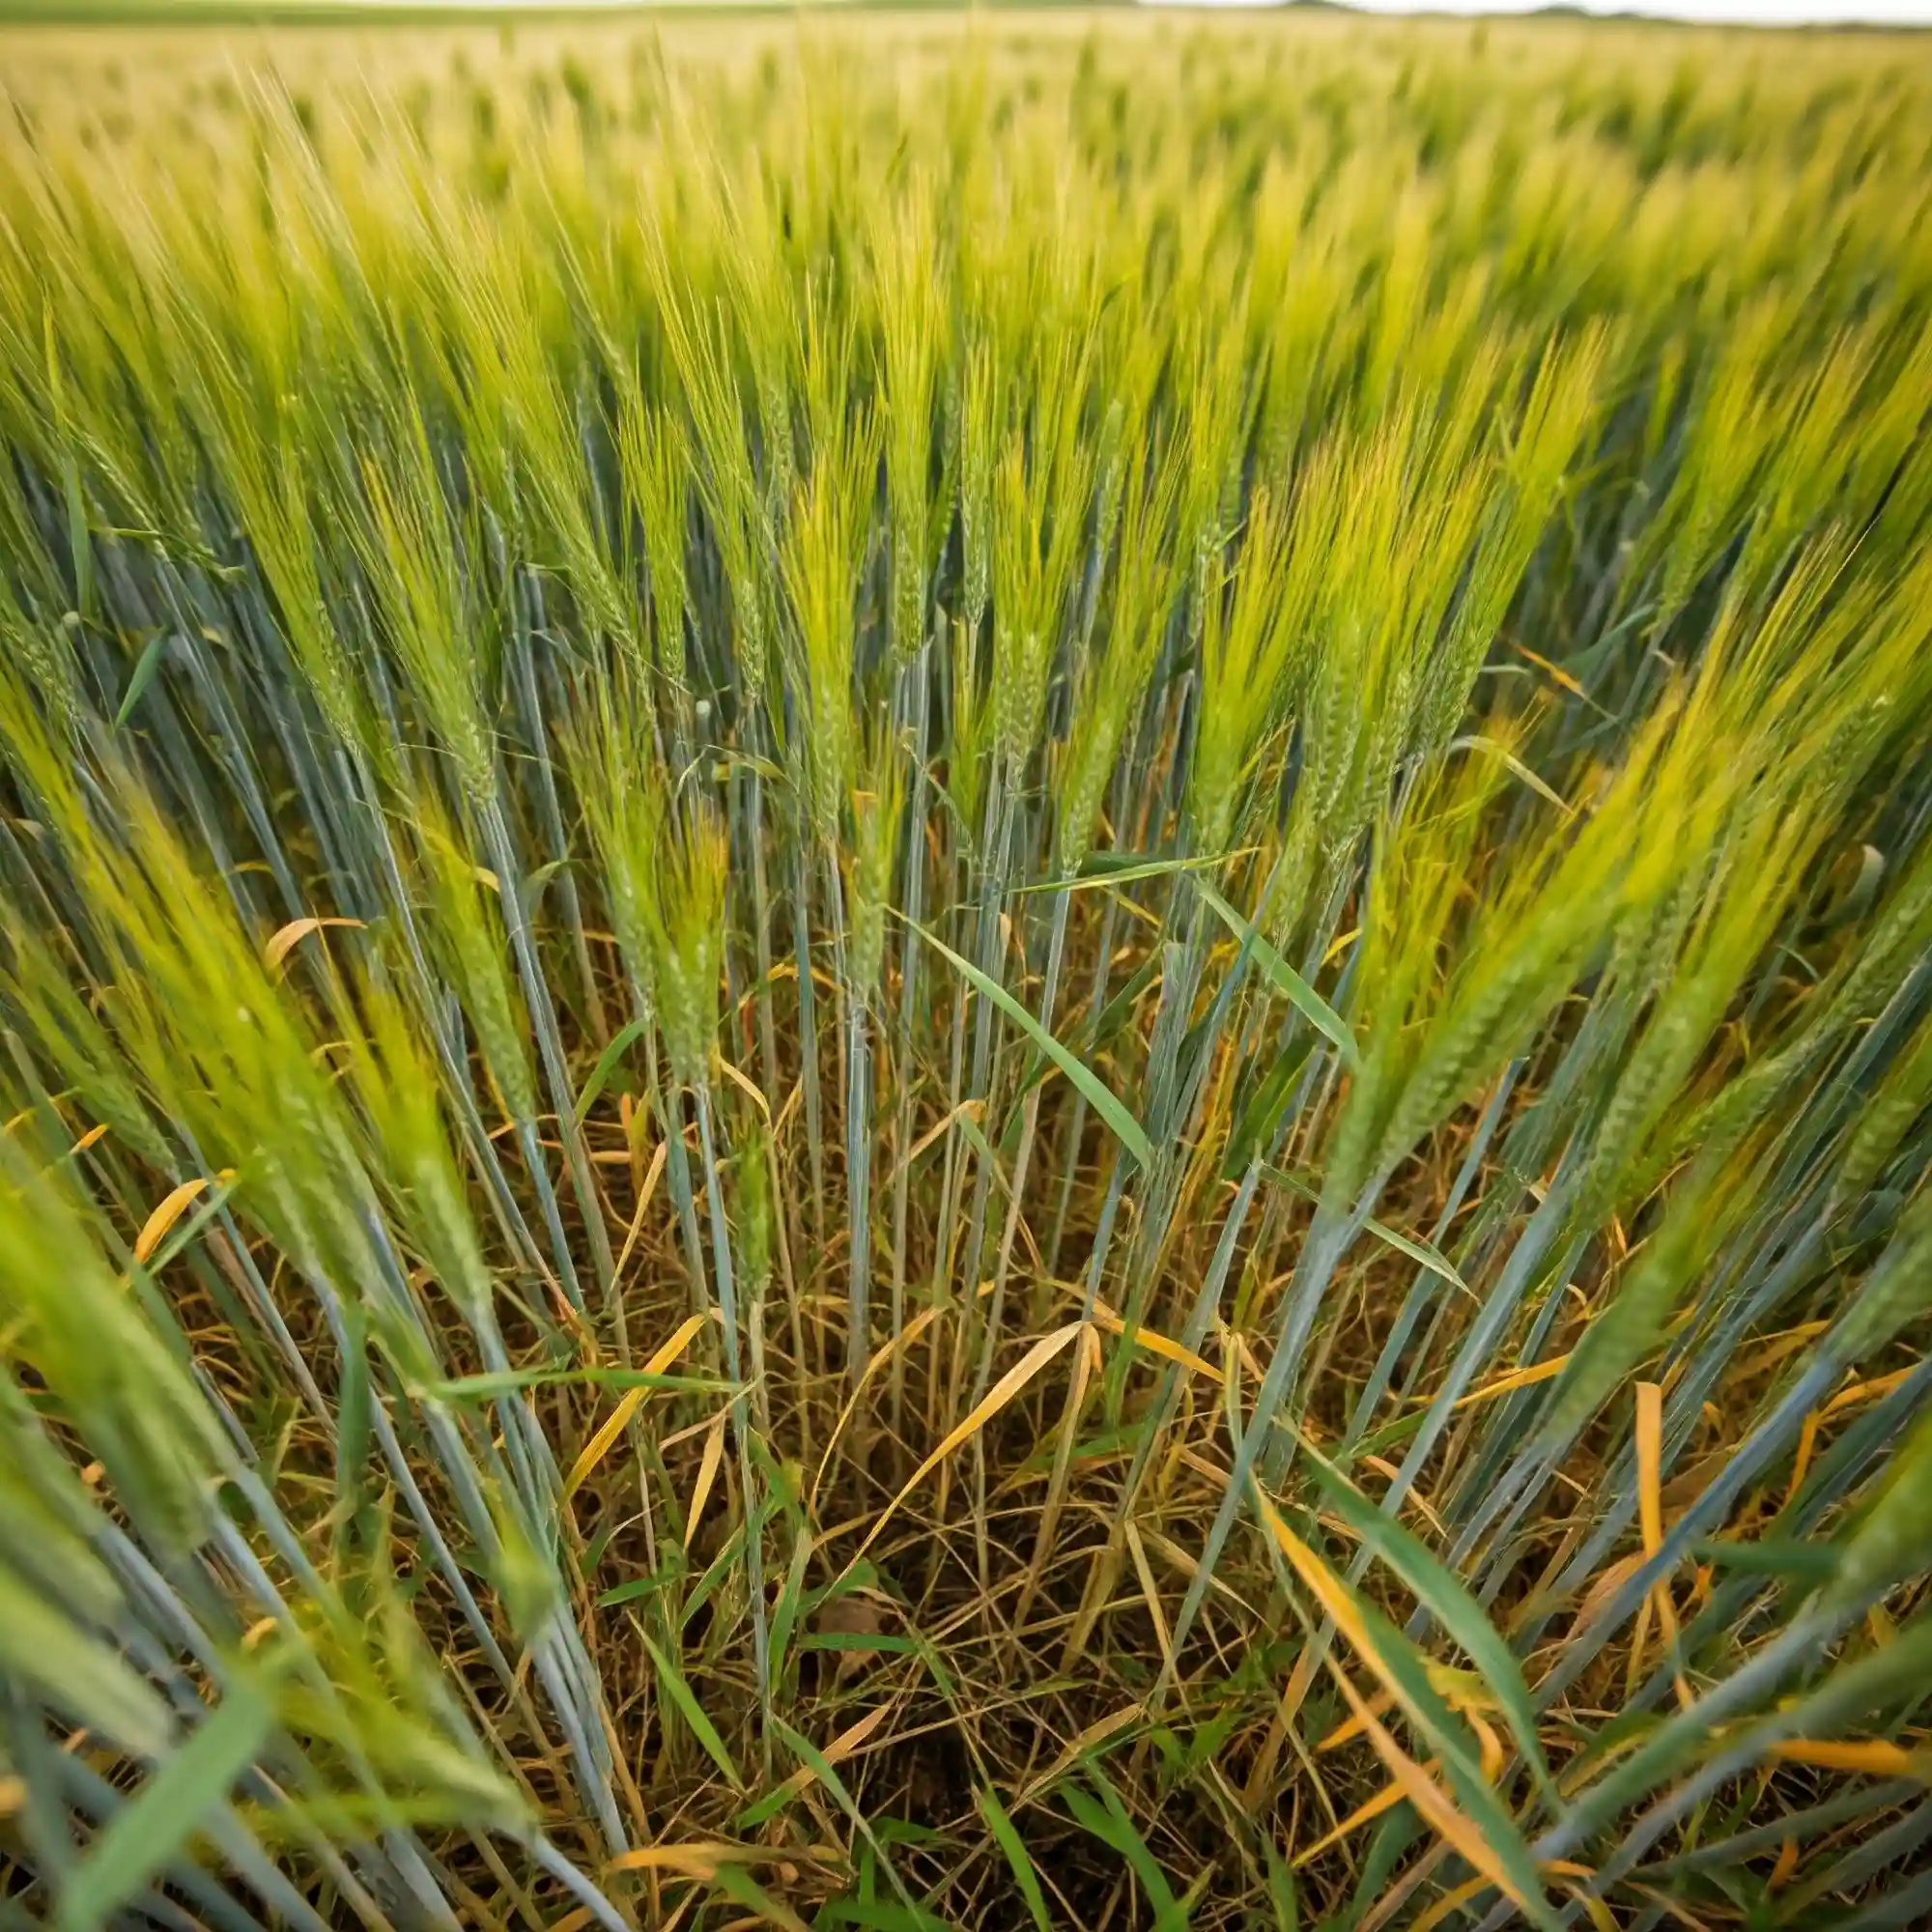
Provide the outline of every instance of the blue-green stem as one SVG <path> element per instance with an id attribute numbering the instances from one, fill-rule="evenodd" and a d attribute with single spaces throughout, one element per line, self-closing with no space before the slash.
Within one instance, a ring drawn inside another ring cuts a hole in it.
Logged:
<path id="1" fill-rule="evenodd" d="M 890 1316 L 895 1351 L 890 1367 L 888 1406 L 890 1429 L 896 1439 L 903 1430 L 903 1350 L 896 1347 L 904 1329 L 904 1317 L 914 1092 L 914 1033 L 918 1003 L 919 923 L 923 920 L 925 856 L 925 770 L 929 639 L 923 641 L 902 674 L 902 710 L 909 715 L 912 739 L 904 876 L 900 902 L 904 913 L 895 1062 L 892 1070 L 899 1092 L 893 1146 L 896 1164 L 892 1213 L 892 1264 Z"/>
<path id="2" fill-rule="evenodd" d="M 593 1179 L 558 1030 L 555 1010 L 522 902 L 522 875 L 515 860 L 509 831 L 499 801 L 493 795 L 480 812 L 486 840 L 499 883 L 499 897 L 517 961 L 565 1153 L 566 1166 L 585 1225 L 595 1277 L 601 1295 L 609 1294 L 614 1269 L 601 1200 Z"/>
<path id="3" fill-rule="evenodd" d="M 712 1237 L 713 1259 L 727 1377 L 734 1386 L 729 1412 L 739 1463 L 746 1521 L 745 1553 L 756 1687 L 760 1704 L 770 1708 L 769 1658 L 760 1551 L 746 1399 L 744 1394 L 737 1307 L 728 1229 L 714 1145 L 709 1086 L 703 1082 L 694 1089 Z"/>
<path id="4" fill-rule="evenodd" d="M 810 834 L 801 815 L 795 826 L 794 866 L 794 940 L 798 991 L 800 1074 L 803 1090 L 812 1205 L 812 1233 L 814 1252 L 822 1247 L 824 1236 L 824 1188 L 816 1001 L 811 973 Z"/>

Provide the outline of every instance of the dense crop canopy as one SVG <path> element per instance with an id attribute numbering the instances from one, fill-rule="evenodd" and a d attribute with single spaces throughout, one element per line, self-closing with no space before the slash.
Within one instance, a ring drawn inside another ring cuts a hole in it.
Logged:
<path id="1" fill-rule="evenodd" d="M 1926 1925 L 1932 1713 L 1932 66 L 1916 43 L 1292 21 L 1204 26 L 963 20 L 22 41 L 7 48 L 0 226 L 0 1883 L 63 1926 L 943 1926 Z"/>

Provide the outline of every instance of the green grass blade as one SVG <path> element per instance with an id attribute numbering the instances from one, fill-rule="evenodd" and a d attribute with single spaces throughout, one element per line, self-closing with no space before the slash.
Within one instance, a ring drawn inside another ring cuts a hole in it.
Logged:
<path id="1" fill-rule="evenodd" d="M 62 1932 L 97 1932 L 128 1901 L 179 1856 L 267 1744 L 275 1716 L 268 1696 L 235 1676 L 214 1711 L 156 1768 L 129 1804 L 112 1818 L 62 1889 L 57 1918 Z"/>
<path id="2" fill-rule="evenodd" d="M 1264 1843 L 1269 1901 L 1274 1920 L 1274 1932 L 1300 1932 L 1299 1895 L 1293 1869 L 1277 1849 L 1271 1836 L 1264 1836 Z"/>
<path id="3" fill-rule="evenodd" d="M 1194 890 L 1250 953 L 1271 984 L 1337 1049 L 1346 1064 L 1352 1067 L 1360 1064 L 1359 1050 L 1350 1028 L 1338 1013 L 1288 964 L 1259 931 L 1204 880 L 1193 880 Z"/>
<path id="4" fill-rule="evenodd" d="M 802 1764 L 809 1768 L 845 1814 L 877 1860 L 901 1903 L 918 1918 L 926 1918 L 900 1879 L 872 1826 L 833 1766 L 810 1741 L 776 1717 L 773 1721 L 777 1734 Z"/>
<path id="5" fill-rule="evenodd" d="M 581 1126 L 621 1062 L 623 1055 L 646 1033 L 648 1022 L 639 1016 L 630 1021 L 613 1037 L 597 1061 L 579 1094 L 576 1106 L 576 1120 Z"/>
<path id="6" fill-rule="evenodd" d="M 169 641 L 169 634 L 163 629 L 150 639 L 139 655 L 129 675 L 113 721 L 116 730 L 126 725 L 157 672 Z"/>
<path id="7" fill-rule="evenodd" d="M 1008 898 L 1050 892 L 1073 893 L 1094 887 L 1115 888 L 1148 879 L 1219 867 L 1239 855 L 1230 854 L 1145 860 L 1130 855 L 1090 854 L 1076 873 L 1065 878 L 1040 880 L 1008 888 Z"/>
<path id="8" fill-rule="evenodd" d="M 648 1636 L 639 1632 L 640 1638 L 675 1706 L 707 1754 L 717 1766 L 734 1790 L 743 1790 L 743 1780 L 716 1727 L 699 1703 L 686 1679 Z"/>
<path id="9" fill-rule="evenodd" d="M 754 1914 L 783 1932 L 807 1932 L 806 1922 L 787 1906 L 773 1898 L 742 1866 L 722 1862 L 709 1882 L 712 1888 L 745 1910 Z"/>
<path id="10" fill-rule="evenodd" d="M 976 1786 L 975 1799 L 1023 1897 L 1037 1932 L 1052 1932 L 1052 1920 L 1037 1872 L 1017 1828 L 990 1787 Z"/>
<path id="11" fill-rule="evenodd" d="M 116 1742 L 144 1754 L 156 1757 L 166 1749 L 172 1724 L 161 1698 L 115 1649 L 84 1629 L 6 1569 L 0 1569 L 0 1662 L 23 1684 L 37 1688 L 55 1710 L 64 1711 Z"/>
<path id="12" fill-rule="evenodd" d="M 1476 1294 L 1452 1264 L 1435 1247 L 1421 1238 L 1404 1235 L 1372 1215 L 1363 1221 L 1364 1230 L 1394 1250 L 1412 1260 L 1473 1299 Z M 1310 1203 L 1319 1201 L 1319 1191 L 1305 1181 L 1274 1166 L 1264 1164 L 1264 1171 L 1269 1178 Z"/>
<path id="13" fill-rule="evenodd" d="M 1179 1898 L 1174 1893 L 1157 1860 L 1126 1811 L 1111 1782 L 1091 1766 L 1087 1773 L 1098 1797 L 1070 1780 L 1059 1792 L 1078 1825 L 1117 1852 L 1133 1871 L 1152 1910 L 1155 1932 L 1187 1932 L 1189 1917 Z"/>

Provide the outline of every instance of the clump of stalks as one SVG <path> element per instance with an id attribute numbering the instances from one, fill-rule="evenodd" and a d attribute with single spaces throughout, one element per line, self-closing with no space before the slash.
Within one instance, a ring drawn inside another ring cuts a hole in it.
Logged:
<path id="1" fill-rule="evenodd" d="M 231 49 L 203 34 L 9 47 L 0 238 L 0 1877 L 9 1912 L 63 1926 L 988 1927 L 1901 1926 L 1932 1923 L 1932 67 L 1910 41 L 1669 38 L 1642 29 L 1164 23 L 854 22 L 745 29 L 389 30 L 379 65 L 326 32 Z"/>

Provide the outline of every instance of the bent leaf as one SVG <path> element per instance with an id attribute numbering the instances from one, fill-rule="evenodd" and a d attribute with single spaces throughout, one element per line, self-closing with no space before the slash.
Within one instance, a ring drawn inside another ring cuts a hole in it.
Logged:
<path id="1" fill-rule="evenodd" d="M 1052 1060 L 1095 1110 L 1142 1168 L 1150 1166 L 1152 1152 L 1144 1129 L 1115 1093 L 1008 991 L 918 923 L 907 921 L 925 942 L 946 957 L 981 995 L 992 1002 Z"/>

